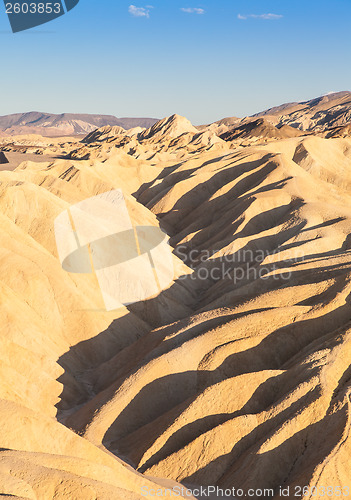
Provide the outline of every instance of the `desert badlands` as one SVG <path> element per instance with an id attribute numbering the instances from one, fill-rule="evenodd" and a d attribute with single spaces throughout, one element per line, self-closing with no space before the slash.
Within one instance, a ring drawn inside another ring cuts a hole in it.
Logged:
<path id="1" fill-rule="evenodd" d="M 351 92 L 342 92 L 306 102 L 284 105 L 246 119 L 230 118 L 198 127 L 178 115 L 127 129 L 117 122 L 88 130 L 86 137 L 46 137 L 29 128 L 4 131 L 0 139 L 0 305 L 1 309 L 0 388 L 0 497 L 36 500 L 131 500 L 156 497 L 171 498 L 172 489 L 191 499 L 181 485 L 194 490 L 202 485 L 238 491 L 237 497 L 266 498 L 304 498 L 345 496 L 351 486 L 350 388 L 351 384 Z M 164 290 L 149 298 L 107 311 L 94 272 L 68 273 L 60 262 L 55 234 L 55 219 L 75 204 L 115 190 L 122 190 L 133 226 L 160 227 L 170 238 L 174 271 L 173 280 Z"/>

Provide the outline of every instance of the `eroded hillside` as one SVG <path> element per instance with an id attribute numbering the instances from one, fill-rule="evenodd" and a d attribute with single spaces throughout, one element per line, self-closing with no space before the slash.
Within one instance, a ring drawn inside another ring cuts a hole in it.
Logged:
<path id="1" fill-rule="evenodd" d="M 66 498 L 139 499 L 141 485 L 175 480 L 189 485 L 217 485 L 230 488 L 273 488 L 277 499 L 279 486 L 347 486 L 350 482 L 349 410 L 351 325 L 350 321 L 351 139 L 304 136 L 285 138 L 274 132 L 271 140 L 240 144 L 222 139 L 211 129 L 197 130 L 186 120 L 175 115 L 146 130 L 126 131 L 105 127 L 68 152 L 70 157 L 41 163 L 23 162 L 14 172 L 0 171 L 2 356 L 1 371 L 1 493 L 29 499 Z M 169 288 L 153 298 L 106 313 L 94 274 L 70 274 L 62 269 L 57 253 L 53 220 L 74 203 L 114 189 L 122 189 L 135 225 L 161 226 L 168 234 L 174 251 L 174 279 Z"/>

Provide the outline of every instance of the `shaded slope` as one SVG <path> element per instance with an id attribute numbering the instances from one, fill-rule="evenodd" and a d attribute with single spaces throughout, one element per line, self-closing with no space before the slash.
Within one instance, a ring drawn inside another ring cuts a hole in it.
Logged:
<path id="1" fill-rule="evenodd" d="M 250 139 L 254 138 L 261 139 L 283 139 L 293 137 L 297 137 L 302 134 L 297 130 L 287 125 L 284 125 L 280 128 L 278 128 L 263 118 L 258 118 L 260 119 L 247 121 L 241 125 L 233 128 L 219 137 L 227 141 L 231 141 L 241 139 Z"/>

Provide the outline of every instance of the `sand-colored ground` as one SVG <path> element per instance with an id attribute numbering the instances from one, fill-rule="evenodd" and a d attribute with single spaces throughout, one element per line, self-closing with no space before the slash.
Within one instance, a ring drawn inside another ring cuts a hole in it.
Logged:
<path id="1" fill-rule="evenodd" d="M 27 161 L 31 161 L 39 163 L 44 162 L 51 162 L 55 159 L 59 158 L 63 158 L 70 154 L 78 145 L 83 137 L 61 137 L 49 138 L 38 135 L 31 134 L 29 135 L 24 135 L 0 137 L 0 171 L 4 170 L 8 170 L 12 171 L 22 163 Z"/>
<path id="2" fill-rule="evenodd" d="M 16 168 L 22 163 L 27 161 L 38 162 L 49 162 L 53 161 L 55 157 L 51 155 L 40 155 L 28 153 L 12 152 L 6 152 L 6 156 L 7 162 L 0 163 L 0 171 L 5 170 L 13 171 Z"/>
<path id="3" fill-rule="evenodd" d="M 73 149 L 70 159 L 58 159 L 42 163 L 24 162 L 14 171 L 0 172 L 0 304 L 2 321 L 0 378 L 1 462 L 0 494 L 33 499 L 138 499 L 143 485 L 155 486 L 165 480 L 194 485 L 215 485 L 228 488 L 273 488 L 277 500 L 280 486 L 351 487 L 350 444 L 351 261 L 351 139 L 308 136 L 282 138 L 246 147 L 219 138 L 212 130 L 197 131 L 186 119 L 175 115 L 144 131 L 131 134 L 107 128 Z M 74 203 L 116 188 L 123 190 L 134 224 L 160 226 L 169 234 L 174 251 L 174 279 L 169 288 L 151 299 L 106 313 L 98 286 L 93 274 L 70 274 L 61 269 L 54 236 L 54 219 Z"/>

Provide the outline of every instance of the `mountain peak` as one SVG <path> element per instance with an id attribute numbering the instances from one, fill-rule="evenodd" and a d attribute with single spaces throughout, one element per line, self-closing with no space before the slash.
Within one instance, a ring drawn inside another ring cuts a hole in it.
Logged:
<path id="1" fill-rule="evenodd" d="M 194 127 L 188 119 L 184 117 L 177 114 L 174 114 L 161 120 L 156 123 L 150 128 L 144 132 L 140 134 L 140 139 L 143 140 L 155 138 L 159 139 L 168 137 L 173 139 L 185 133 L 192 133 L 197 134 L 198 130 Z"/>

